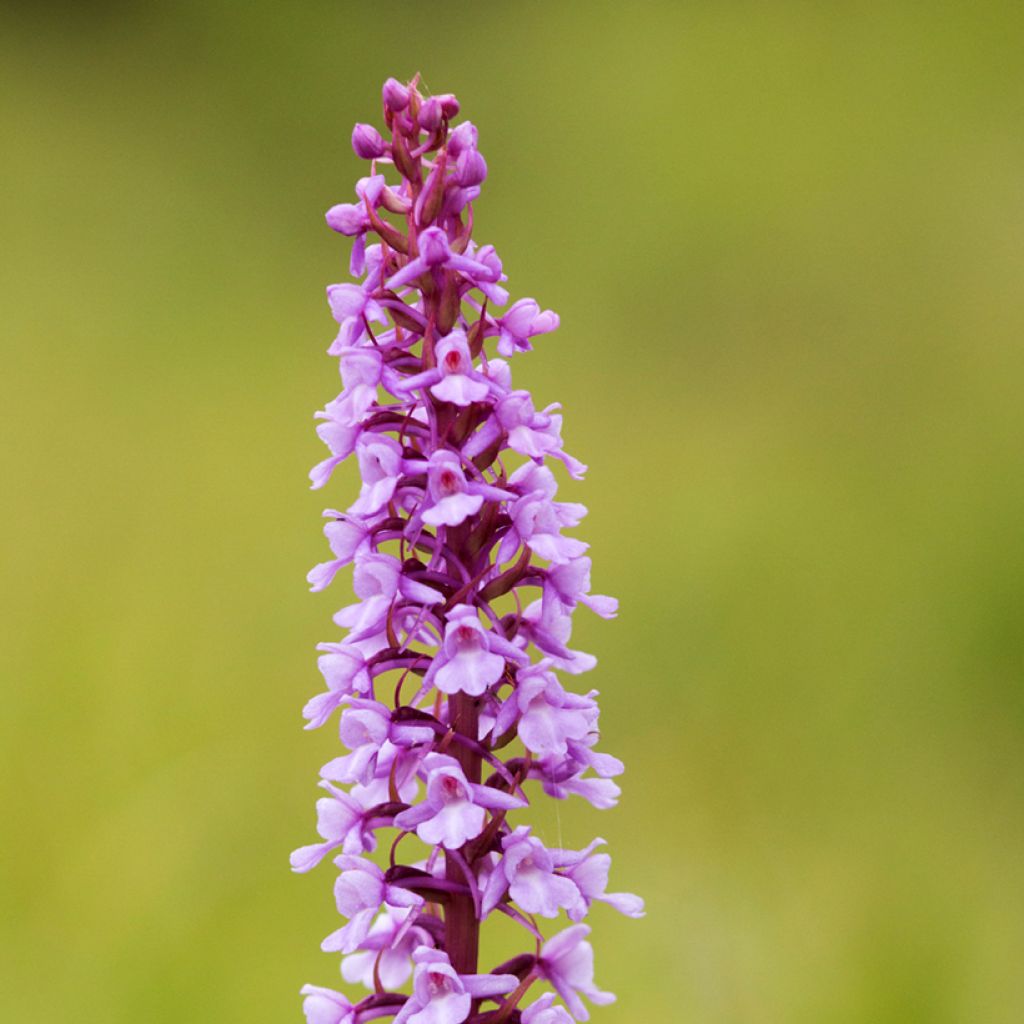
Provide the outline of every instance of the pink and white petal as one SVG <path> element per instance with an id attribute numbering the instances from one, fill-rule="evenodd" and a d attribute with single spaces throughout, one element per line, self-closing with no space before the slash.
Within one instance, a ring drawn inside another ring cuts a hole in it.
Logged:
<path id="1" fill-rule="evenodd" d="M 293 851 L 290 855 L 290 863 L 292 870 L 298 873 L 305 873 L 317 865 L 337 844 L 332 842 L 303 846 Z"/>
<path id="2" fill-rule="evenodd" d="M 434 845 L 440 845 L 448 849 L 458 849 L 468 840 L 480 834 L 484 826 L 485 813 L 482 807 L 475 806 L 467 801 L 458 801 L 443 807 L 429 819 L 418 826 L 416 830 L 418 837 L 424 842 Z"/>
<path id="3" fill-rule="evenodd" d="M 592 899 L 602 895 L 606 892 L 611 862 L 611 856 L 606 853 L 592 855 L 585 859 L 572 869 L 571 876 L 578 886 L 585 897 Z"/>
<path id="4" fill-rule="evenodd" d="M 405 984 L 412 972 L 412 964 L 408 953 L 402 947 L 386 949 L 381 957 L 378 970 L 382 985 L 388 990 L 394 990 Z M 373 988 L 372 980 L 367 987 Z"/>
<path id="5" fill-rule="evenodd" d="M 385 477 L 372 484 L 363 484 L 359 498 L 348 510 L 352 513 L 363 515 L 372 515 L 381 510 L 393 496 L 397 483 L 397 477 Z"/>
<path id="6" fill-rule="evenodd" d="M 570 867 L 585 861 L 598 846 L 605 845 L 607 841 L 597 836 L 585 847 L 579 851 L 560 848 L 549 848 L 555 866 L 561 868 Z"/>
<path id="7" fill-rule="evenodd" d="M 500 679 L 504 671 L 505 659 L 495 654 L 485 651 L 476 650 L 459 653 L 441 666 L 432 677 L 433 685 L 442 692 L 449 694 L 463 692 L 473 696 L 479 696 L 491 685 Z"/>
<path id="8" fill-rule="evenodd" d="M 528 804 L 521 798 L 487 785 L 469 783 L 474 804 L 491 809 L 510 810 L 524 807 Z"/>
<path id="9" fill-rule="evenodd" d="M 463 374 L 457 373 L 445 377 L 430 389 L 432 394 L 439 399 L 463 407 L 467 406 L 475 402 L 481 402 L 485 400 L 489 393 L 488 385 L 482 381 L 476 381 Z"/>
<path id="10" fill-rule="evenodd" d="M 436 368 L 402 379 L 398 388 L 402 391 L 411 391 L 437 383 L 441 379 L 442 375 L 440 370 Z"/>
<path id="11" fill-rule="evenodd" d="M 609 619 L 616 617 L 618 613 L 618 600 L 612 597 L 603 595 L 582 595 L 579 600 L 602 618 Z"/>
<path id="12" fill-rule="evenodd" d="M 434 809 L 425 802 L 400 812 L 394 819 L 394 823 L 397 828 L 407 831 L 414 831 L 420 825 L 434 815 Z"/>
<path id="13" fill-rule="evenodd" d="M 361 951 L 346 956 L 341 962 L 341 974 L 345 981 L 351 984 L 364 984 L 368 989 L 374 990 L 373 971 L 374 964 L 378 955 L 376 951 Z M 386 952 L 381 960 L 381 979 L 387 988 L 397 987 L 386 982 L 383 975 L 384 960 L 387 956 Z M 403 984 L 411 972 L 411 965 L 407 972 L 398 984 Z"/>
<path id="14" fill-rule="evenodd" d="M 530 537 L 525 543 L 540 557 L 548 560 L 555 564 L 566 562 L 580 556 L 589 548 L 589 544 L 572 538 L 563 537 L 555 534 L 539 533 Z"/>
<path id="15" fill-rule="evenodd" d="M 581 796 L 598 809 L 610 809 L 616 805 L 621 794 L 621 788 L 609 779 L 595 778 L 569 780 L 561 785 L 568 792 Z"/>
<path id="16" fill-rule="evenodd" d="M 318 592 L 324 590 L 333 580 L 338 571 L 344 566 L 345 562 L 342 558 L 317 564 L 308 572 L 306 578 L 312 592 Z"/>
<path id="17" fill-rule="evenodd" d="M 495 632 L 488 632 L 487 637 L 488 645 L 492 653 L 500 654 L 504 658 L 525 665 L 529 663 L 529 658 L 524 651 Z"/>
<path id="18" fill-rule="evenodd" d="M 626 916 L 633 918 L 639 918 L 646 915 L 644 899 L 634 894 L 624 893 L 610 893 L 597 898 Z"/>
<path id="19" fill-rule="evenodd" d="M 578 888 L 568 878 L 535 869 L 519 870 L 509 888 L 510 896 L 523 910 L 549 918 L 555 918 L 561 908 L 575 907 L 582 902 Z"/>
<path id="20" fill-rule="evenodd" d="M 337 691 L 329 691 L 316 695 L 305 704 L 302 714 L 308 721 L 304 728 L 309 730 L 321 727 L 331 716 L 340 704 L 344 694 Z"/>
<path id="21" fill-rule="evenodd" d="M 499 975 L 487 974 L 485 975 L 461 975 L 460 977 L 467 992 L 478 998 L 510 993 L 517 987 L 519 980 L 516 976 L 505 974 Z"/>
<path id="22" fill-rule="evenodd" d="M 609 778 L 623 774 L 625 767 L 621 760 L 609 754 L 597 752 L 590 752 L 589 761 L 596 774 L 603 778 Z"/>
<path id="23" fill-rule="evenodd" d="M 455 526 L 460 524 L 479 511 L 484 499 L 482 495 L 473 495 L 464 492 L 450 495 L 442 499 L 429 509 L 424 512 L 422 518 L 428 525 L 437 526 L 443 525 Z"/>
<path id="24" fill-rule="evenodd" d="M 410 579 L 403 574 L 399 579 L 399 591 L 402 597 L 415 603 L 428 606 L 444 602 L 444 597 L 437 591 L 427 585 Z"/>
<path id="25" fill-rule="evenodd" d="M 389 906 L 397 908 L 413 908 L 422 906 L 425 901 L 424 898 L 408 890 L 400 888 L 396 886 L 388 886 L 385 895 L 385 901 Z"/>
<path id="26" fill-rule="evenodd" d="M 489 875 L 481 896 L 481 910 L 482 916 L 489 915 L 502 900 L 508 890 L 508 881 L 504 873 L 499 867 L 492 870 Z"/>
<path id="27" fill-rule="evenodd" d="M 325 952 L 340 952 L 344 954 L 349 954 L 355 952 L 368 933 L 374 918 L 377 912 L 377 908 L 368 908 L 356 913 L 346 925 L 327 936 L 321 943 L 321 949 Z"/>
<path id="28" fill-rule="evenodd" d="M 553 709 L 544 703 L 537 707 L 531 707 L 519 722 L 517 731 L 520 739 L 531 752 L 540 756 L 564 756 L 567 750 L 566 738 L 563 730 L 559 728 L 559 721 Z"/>
<path id="29" fill-rule="evenodd" d="M 303 1009 L 307 1024 L 347 1024 L 354 1020 L 354 1010 L 346 997 L 339 993 L 319 986 L 305 985 L 299 993 L 304 996 Z"/>
<path id="30" fill-rule="evenodd" d="M 345 917 L 353 919 L 368 908 L 375 913 L 384 899 L 384 886 L 383 877 L 379 869 L 374 870 L 349 869 L 342 872 L 335 881 L 334 890 L 335 900 L 338 911 Z"/>
<path id="31" fill-rule="evenodd" d="M 466 992 L 452 992 L 444 996 L 432 999 L 414 1014 L 407 1018 L 409 1024 L 462 1024 L 469 1014 L 471 1003 L 471 996 Z"/>
<path id="32" fill-rule="evenodd" d="M 326 484 L 337 465 L 343 461 L 348 455 L 336 455 L 328 458 L 320 462 L 309 471 L 309 478 L 311 482 L 311 489 L 320 489 Z"/>

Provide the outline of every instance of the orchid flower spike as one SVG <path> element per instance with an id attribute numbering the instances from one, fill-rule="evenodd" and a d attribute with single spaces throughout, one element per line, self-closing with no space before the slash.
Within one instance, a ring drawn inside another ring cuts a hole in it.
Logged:
<path id="1" fill-rule="evenodd" d="M 350 136 L 356 156 L 371 163 L 351 202 L 338 202 L 325 213 L 328 227 L 353 240 L 350 268 L 357 281 L 329 285 L 326 297 L 339 330 L 327 351 L 338 359 L 342 389 L 315 417 L 328 454 L 310 473 L 313 488 L 332 486 L 335 467 L 352 455 L 358 463 L 360 490 L 324 513 L 331 557 L 309 571 L 310 589 L 323 592 L 349 564 L 355 597 L 333 616 L 344 635 L 320 643 L 318 665 L 326 687 L 305 703 L 306 729 L 334 723 L 343 751 L 321 768 L 316 840 L 292 853 L 292 870 L 306 872 L 326 861 L 337 869 L 333 895 L 340 920 L 321 947 L 338 956 L 344 981 L 370 990 L 362 996 L 307 984 L 301 990 L 307 1024 L 357 1024 L 388 1017 L 398 1024 L 573 1024 L 615 997 L 596 986 L 586 917 L 594 900 L 608 904 L 630 918 L 643 916 L 643 901 L 630 893 L 607 893 L 610 858 L 597 838 L 579 849 L 550 848 L 531 826 L 528 813 L 535 801 L 579 796 L 599 810 L 616 804 L 621 761 L 595 749 L 599 739 L 597 692 L 569 690 L 558 672 L 578 675 L 594 667 L 593 656 L 568 649 L 573 615 L 581 605 L 606 619 L 618 612 L 614 598 L 592 593 L 588 544 L 569 534 L 587 513 L 584 505 L 558 500 L 557 470 L 578 481 L 587 468 L 563 449 L 560 406 L 537 407 L 528 391 L 513 388 L 510 362 L 560 326 L 558 316 L 530 297 L 509 303 L 502 263 L 493 247 L 473 241 L 473 207 L 488 173 L 475 124 L 453 124 L 460 107 L 453 95 L 423 96 L 417 80 L 383 84 L 381 124 L 358 123 Z M 497 913 L 522 927 L 524 952 L 487 971 L 478 963 L 481 924 Z"/>

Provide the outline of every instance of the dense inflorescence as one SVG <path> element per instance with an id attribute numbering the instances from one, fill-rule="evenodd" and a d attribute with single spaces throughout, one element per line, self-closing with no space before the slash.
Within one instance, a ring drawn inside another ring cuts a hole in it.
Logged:
<path id="1" fill-rule="evenodd" d="M 323 590 L 343 566 L 353 563 L 356 601 L 334 615 L 345 639 L 320 645 L 319 667 L 328 688 L 306 704 L 307 729 L 322 726 L 337 713 L 345 754 L 324 765 L 317 811 L 320 841 L 292 853 L 293 870 L 308 871 L 329 855 L 340 870 L 333 893 L 345 924 L 322 941 L 324 950 L 342 953 L 341 975 L 372 993 L 356 1003 L 330 988 L 303 988 L 308 1024 L 353 1024 L 391 1015 L 398 1024 L 562 1024 L 589 1019 L 581 996 L 598 1005 L 614 998 L 595 987 L 586 916 L 593 900 L 604 901 L 631 917 L 644 913 L 639 897 L 605 892 L 610 861 L 598 838 L 581 850 L 548 848 L 527 824 L 510 824 L 538 790 L 557 800 L 576 794 L 600 809 L 615 805 L 621 762 L 594 749 L 598 737 L 596 691 L 580 694 L 564 689 L 555 670 L 575 675 L 594 667 L 594 657 L 569 648 L 572 614 L 580 603 L 607 619 L 617 613 L 614 599 L 591 594 L 587 544 L 563 534 L 587 513 L 581 504 L 557 501 L 553 461 L 578 480 L 586 468 L 563 450 L 558 405 L 537 411 L 527 391 L 513 389 L 508 360 L 559 325 L 558 316 L 527 297 L 509 305 L 501 261 L 493 247 L 472 241 L 473 205 L 488 171 L 472 123 L 451 124 L 460 107 L 453 95 L 422 96 L 416 84 L 389 79 L 382 91 L 388 139 L 366 123 L 355 125 L 352 148 L 372 166 L 356 186 L 356 203 L 335 205 L 326 214 L 327 225 L 354 240 L 350 267 L 359 282 L 330 285 L 326 297 L 340 329 L 328 353 L 339 357 L 343 391 L 319 413 L 317 432 L 331 453 L 310 472 L 314 489 L 327 484 L 336 465 L 354 453 L 362 476 L 360 494 L 346 511 L 327 510 L 324 529 L 333 557 L 308 574 L 312 590 Z M 479 924 L 497 912 L 521 926 L 529 949 L 487 973 L 478 973 Z M 545 940 L 536 921 L 565 913 L 570 924 Z M 545 983 L 554 990 L 537 997 L 531 986 Z"/>

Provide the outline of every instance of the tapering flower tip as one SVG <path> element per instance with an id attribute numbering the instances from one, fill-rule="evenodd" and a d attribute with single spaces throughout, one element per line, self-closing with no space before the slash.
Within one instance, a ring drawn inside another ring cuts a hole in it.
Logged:
<path id="1" fill-rule="evenodd" d="M 393 77 L 389 77 L 382 87 L 382 97 L 385 107 L 394 112 L 400 112 L 408 106 L 410 99 L 410 93 L 408 88 Z"/>
<path id="2" fill-rule="evenodd" d="M 354 127 L 351 140 L 356 155 L 363 159 L 377 159 L 385 154 L 385 144 L 381 135 L 372 125 L 357 123 Z"/>

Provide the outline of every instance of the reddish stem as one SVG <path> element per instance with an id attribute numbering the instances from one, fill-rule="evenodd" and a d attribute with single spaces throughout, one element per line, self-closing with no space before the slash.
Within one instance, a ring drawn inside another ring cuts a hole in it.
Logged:
<path id="1" fill-rule="evenodd" d="M 477 974 L 479 939 L 479 925 L 472 895 L 467 894 L 454 894 L 445 914 L 445 945 L 453 968 L 460 974 Z M 476 699 L 463 692 L 449 696 L 450 725 L 456 733 L 476 740 L 479 712 Z M 452 746 L 452 754 L 459 762 L 468 780 L 473 784 L 481 781 L 481 757 L 467 745 L 459 743 Z M 448 881 L 464 884 L 463 872 L 454 858 L 448 857 L 446 861 L 446 877 Z"/>

